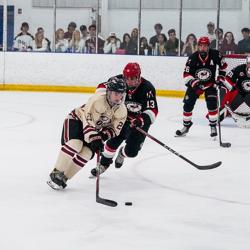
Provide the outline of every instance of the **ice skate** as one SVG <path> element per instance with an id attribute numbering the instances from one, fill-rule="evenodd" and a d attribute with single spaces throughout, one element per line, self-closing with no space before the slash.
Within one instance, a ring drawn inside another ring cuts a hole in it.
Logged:
<path id="1" fill-rule="evenodd" d="M 124 155 L 123 157 L 122 151 L 123 147 L 121 148 L 120 148 L 119 152 L 115 160 L 115 166 L 116 168 L 120 168 L 123 164 L 125 157 Z"/>
<path id="2" fill-rule="evenodd" d="M 99 175 L 100 175 L 105 172 L 108 167 L 104 166 L 100 164 L 99 163 L 97 167 L 92 169 L 91 172 L 91 176 L 88 178 L 95 178 L 97 175 L 99 171 Z"/>
<path id="3" fill-rule="evenodd" d="M 216 138 L 217 134 L 217 130 L 216 126 L 210 126 L 211 130 L 210 136 L 213 138 Z"/>
<path id="4" fill-rule="evenodd" d="M 184 126 L 181 130 L 177 130 L 176 133 L 175 137 L 176 136 L 177 137 L 181 137 L 186 135 L 189 131 L 189 130 L 193 123 L 191 121 L 188 125 L 184 125 Z"/>
<path id="5" fill-rule="evenodd" d="M 51 173 L 50 175 L 50 179 L 47 182 L 47 183 L 51 188 L 56 190 L 60 190 L 64 189 L 67 185 L 66 183 L 68 179 L 64 174 L 64 173 L 60 171 L 55 168 Z"/>

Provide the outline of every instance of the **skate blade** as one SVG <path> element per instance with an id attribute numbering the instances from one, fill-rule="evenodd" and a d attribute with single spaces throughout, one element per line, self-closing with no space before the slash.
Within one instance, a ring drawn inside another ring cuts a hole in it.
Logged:
<path id="1" fill-rule="evenodd" d="M 52 189 L 57 190 L 63 190 L 63 187 L 60 186 L 55 183 L 54 183 L 51 179 L 47 181 L 47 183 Z"/>
<path id="2" fill-rule="evenodd" d="M 176 135 L 175 133 L 174 137 L 178 138 L 179 137 L 186 137 L 187 134 L 180 135 Z"/>

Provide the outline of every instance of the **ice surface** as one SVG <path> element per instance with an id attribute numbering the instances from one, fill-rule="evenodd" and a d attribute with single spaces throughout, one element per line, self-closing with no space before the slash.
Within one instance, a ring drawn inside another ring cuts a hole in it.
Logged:
<path id="1" fill-rule="evenodd" d="M 222 142 L 232 142 L 232 148 L 220 148 L 218 141 L 212 141 L 209 136 L 210 130 L 205 116 L 206 106 L 204 101 L 198 101 L 194 113 L 194 124 L 185 138 L 174 138 L 175 130 L 182 127 L 182 100 L 178 99 L 159 98 L 159 116 L 149 132 L 154 136 L 197 164 L 209 164 L 221 160 L 223 165 L 215 170 L 199 171 L 184 161 L 149 139 L 147 139 L 141 152 L 136 159 L 126 159 L 125 165 L 120 169 L 111 168 L 101 177 L 100 192 L 101 197 L 115 200 L 119 203 L 116 209 L 95 203 L 95 180 L 88 178 L 91 168 L 95 166 L 94 159 L 68 183 L 68 188 L 61 192 L 55 191 L 47 186 L 46 181 L 56 159 L 60 146 L 60 139 L 63 120 L 72 109 L 84 103 L 90 95 L 78 94 L 0 92 L 0 126 L 1 150 L 0 165 L 1 171 L 0 190 L 0 250 L 101 250 L 250 250 L 250 167 L 249 163 L 250 143 L 250 130 L 237 128 L 231 119 L 226 120 L 222 127 Z M 125 201 L 133 201 L 133 206 L 124 206 Z"/>

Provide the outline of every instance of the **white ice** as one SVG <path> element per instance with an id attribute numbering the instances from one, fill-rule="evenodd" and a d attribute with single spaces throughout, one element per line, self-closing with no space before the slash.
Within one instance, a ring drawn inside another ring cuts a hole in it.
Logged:
<path id="1" fill-rule="evenodd" d="M 135 159 L 128 159 L 122 169 L 116 169 L 112 166 L 103 176 L 100 183 L 100 195 L 105 198 L 116 200 L 119 206 L 113 208 L 95 203 L 95 180 L 88 178 L 91 168 L 95 166 L 95 159 L 88 163 L 68 184 L 67 190 L 53 191 L 46 183 L 49 173 L 52 169 L 60 148 L 60 141 L 63 119 L 74 108 L 86 102 L 89 95 L 79 94 L 7 92 L 0 92 L 0 134 L 1 142 L 0 165 L 1 170 L 0 189 L 0 250 L 7 250 L 121 250 L 250 250 L 250 167 L 249 163 L 250 145 L 250 130 L 237 128 L 232 120 L 228 119 L 222 125 L 222 142 L 232 142 L 232 148 L 222 148 L 217 141 L 211 141 L 209 134 L 210 130 L 205 116 L 206 108 L 204 100 L 198 101 L 194 113 L 194 124 L 187 136 L 183 138 L 174 138 L 175 130 L 182 127 L 182 99 L 159 98 L 159 116 L 149 132 L 154 136 L 197 164 L 210 164 L 221 160 L 223 164 L 216 169 L 204 171 L 198 170 L 150 139 L 146 139 L 143 149 Z M 133 206 L 129 207 L 124 205 L 125 200 L 133 202 Z"/>

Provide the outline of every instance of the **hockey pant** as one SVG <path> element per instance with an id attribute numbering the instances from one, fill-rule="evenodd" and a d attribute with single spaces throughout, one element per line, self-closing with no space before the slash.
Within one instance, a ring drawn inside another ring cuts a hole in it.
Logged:
<path id="1" fill-rule="evenodd" d="M 184 104 L 183 109 L 183 126 L 187 126 L 191 124 L 192 116 L 192 112 L 194 108 L 196 102 L 200 95 L 196 94 L 192 87 L 188 87 L 185 94 L 183 101 Z M 206 89 L 205 88 L 204 92 L 206 104 L 208 111 L 208 116 L 210 126 L 215 126 L 217 122 L 217 92 L 216 88 L 212 87 L 210 87 Z"/>

